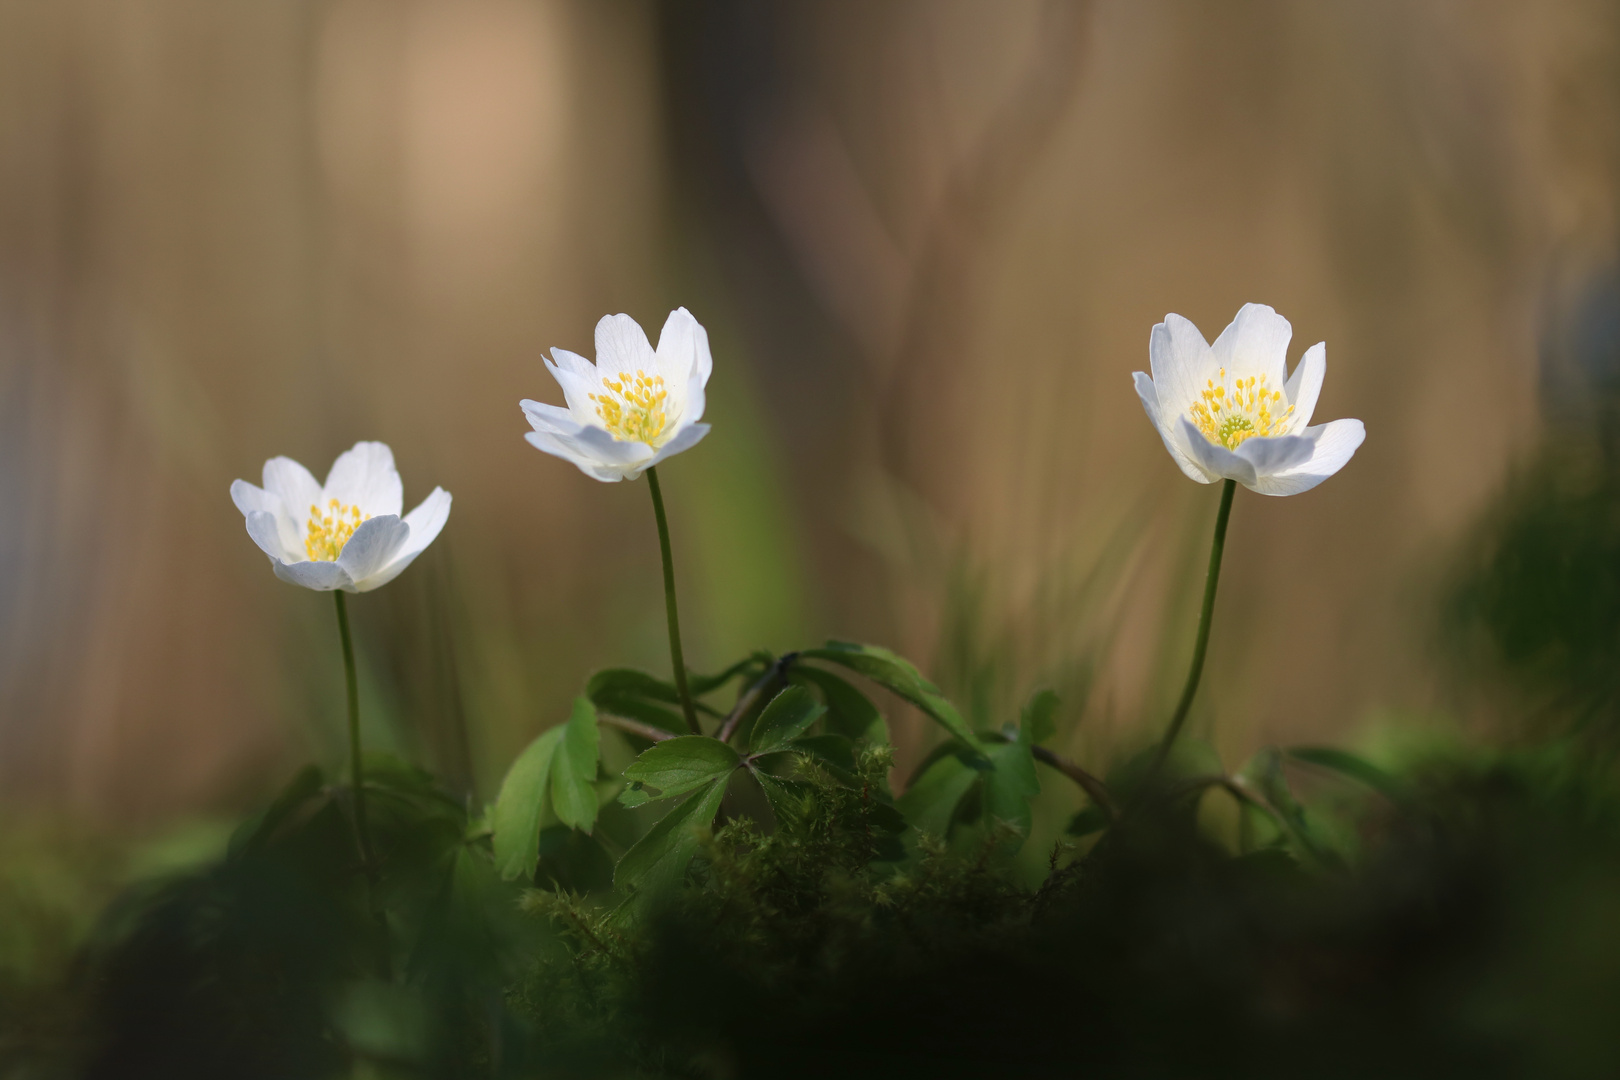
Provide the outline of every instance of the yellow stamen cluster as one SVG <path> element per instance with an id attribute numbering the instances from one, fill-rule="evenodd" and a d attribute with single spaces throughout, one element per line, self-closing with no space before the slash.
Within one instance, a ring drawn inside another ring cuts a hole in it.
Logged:
<path id="1" fill-rule="evenodd" d="M 603 378 L 604 393 L 588 395 L 597 405 L 597 414 L 614 438 L 621 441 L 635 441 L 655 445 L 662 435 L 667 424 L 666 402 L 668 394 L 662 375 L 647 376 L 645 372 L 638 370 L 632 378 L 628 373 Z"/>
<path id="2" fill-rule="evenodd" d="M 1210 441 L 1234 450 L 1249 438 L 1283 435 L 1289 432 L 1294 406 L 1284 406 L 1284 393 L 1268 388 L 1266 375 L 1229 380 L 1223 367 L 1219 372 L 1220 383 L 1210 379 L 1198 402 L 1192 404 L 1188 413 L 1194 425 Z"/>
<path id="3" fill-rule="evenodd" d="M 347 543 L 361 523 L 371 517 L 363 514 L 357 506 L 346 506 L 334 498 L 329 500 L 327 510 L 323 513 L 317 505 L 311 504 L 305 547 L 307 557 L 312 561 L 336 561 Z"/>

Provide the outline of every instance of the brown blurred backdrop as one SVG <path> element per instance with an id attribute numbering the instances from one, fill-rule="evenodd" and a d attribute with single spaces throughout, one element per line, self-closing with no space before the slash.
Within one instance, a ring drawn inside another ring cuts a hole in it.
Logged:
<path id="1" fill-rule="evenodd" d="M 1474 711 L 1436 671 L 1427 637 L 1436 572 L 1538 433 L 1538 345 L 1547 309 L 1613 260 L 1620 97 L 1620 10 L 1599 1 L 1105 0 L 692 0 L 664 5 L 617 0 L 0 0 L 0 800 L 132 822 L 246 806 L 306 757 L 337 759 L 341 684 L 329 601 L 275 581 L 226 492 L 280 453 L 323 473 L 339 450 L 364 437 L 393 445 L 411 505 L 441 483 L 457 500 L 444 537 L 398 582 L 356 602 L 369 737 L 414 755 L 485 798 L 522 742 L 559 719 L 590 670 L 614 662 L 665 670 L 655 537 L 643 484 L 600 485 L 525 445 L 519 398 L 561 399 L 539 359 L 554 344 L 588 353 L 596 317 L 627 310 L 652 331 L 682 303 L 711 330 L 710 439 L 665 468 L 691 662 L 706 671 L 755 646 L 783 649 L 832 635 L 887 643 L 914 657 L 985 720 L 1000 720 L 1037 683 L 1065 691 L 1070 750 L 1099 757 L 1162 724 L 1188 652 L 1216 490 L 1188 482 L 1168 459 L 1129 387 L 1154 322 L 1175 310 L 1214 337 L 1245 300 L 1273 304 L 1296 327 L 1290 358 L 1326 339 L 1330 366 L 1318 416 L 1363 418 L 1369 441 L 1341 476 L 1302 498 L 1238 496 L 1208 678 L 1194 724 L 1234 763 L 1265 739 L 1341 737 L 1368 721 Z"/>

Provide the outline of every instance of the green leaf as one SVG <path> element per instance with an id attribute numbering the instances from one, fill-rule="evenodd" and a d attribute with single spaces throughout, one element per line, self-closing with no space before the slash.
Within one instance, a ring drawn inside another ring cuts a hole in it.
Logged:
<path id="1" fill-rule="evenodd" d="M 1335 748 L 1323 747 L 1297 747 L 1282 751 L 1287 757 L 1305 764 L 1332 771 L 1363 784 L 1388 797 L 1395 798 L 1400 792 L 1399 783 L 1394 777 L 1359 756 Z"/>
<path id="2" fill-rule="evenodd" d="M 234 856 L 252 853 L 262 848 L 285 822 L 311 798 L 321 792 L 325 782 L 323 774 L 317 766 L 307 765 L 297 773 L 293 779 L 264 811 L 255 818 L 250 818 L 235 830 L 228 842 L 228 855 Z"/>
<path id="3" fill-rule="evenodd" d="M 503 878 L 532 877 L 538 859 L 538 839 L 554 753 L 563 739 L 565 729 L 561 725 L 545 732 L 534 740 L 514 761 L 503 781 L 492 816 L 493 842 L 496 866 Z"/>
<path id="4" fill-rule="evenodd" d="M 558 818 L 562 823 L 589 833 L 593 829 L 599 806 L 595 786 L 599 756 L 599 734 L 596 709 L 588 698 L 577 697 L 560 746 L 553 758 L 551 780 L 551 794 L 553 807 Z"/>
<path id="5" fill-rule="evenodd" d="M 1060 699 L 1055 692 L 1049 689 L 1044 689 L 1035 693 L 1022 711 L 1020 722 L 1020 728 L 1031 745 L 1038 745 L 1050 739 L 1056 733 L 1056 714 Z"/>
<path id="6" fill-rule="evenodd" d="M 1101 831 L 1111 823 L 1107 814 L 1100 806 L 1093 804 L 1080 809 L 1071 820 L 1066 830 L 1069 835 L 1083 837 Z"/>
<path id="7" fill-rule="evenodd" d="M 987 747 L 987 754 L 993 765 L 993 770 L 983 773 L 985 811 L 993 819 L 1004 822 L 1016 829 L 1021 838 L 1028 838 L 1033 821 L 1030 800 L 1039 794 L 1040 788 L 1030 744 L 1021 736 L 1016 740 Z M 1021 839 L 1014 849 L 1023 844 Z"/>
<path id="8" fill-rule="evenodd" d="M 586 695 L 599 706 L 607 699 L 637 698 L 679 705 L 680 701 L 678 692 L 673 685 L 639 670 L 624 668 L 611 668 L 594 673 L 587 682 Z"/>
<path id="9" fill-rule="evenodd" d="M 890 651 L 879 647 L 830 641 L 825 648 L 808 650 L 801 654 L 804 658 L 823 660 L 841 665 L 878 683 L 923 710 L 966 746 L 976 752 L 980 750 L 978 741 L 955 707 L 940 694 L 938 687 L 927 680 L 907 661 Z"/>
<path id="10" fill-rule="evenodd" d="M 661 819 L 623 855 L 614 871 L 614 886 L 623 892 L 632 889 L 639 895 L 654 894 L 679 881 L 699 846 L 699 831 L 709 826 L 718 811 L 727 786 L 728 773 L 700 787 Z"/>
<path id="11" fill-rule="evenodd" d="M 643 752 L 622 774 L 632 784 L 620 795 L 620 802 L 627 806 L 638 806 L 650 801 L 680 794 L 727 775 L 740 764 L 739 754 L 731 747 L 711 737 L 691 735 L 661 741 Z M 649 794 L 645 788 L 654 788 L 658 794 Z"/>
<path id="12" fill-rule="evenodd" d="M 800 820 L 808 807 L 812 789 L 810 785 L 801 781 L 782 778 L 755 771 L 754 775 L 766 797 L 779 824 Z"/>
<path id="13" fill-rule="evenodd" d="M 832 730 L 851 739 L 863 738 L 874 743 L 888 743 L 887 730 L 879 710 L 867 697 L 848 682 L 837 675 L 824 669 L 806 666 L 795 666 L 789 670 L 788 680 L 794 684 L 813 686 L 820 690 L 829 710 L 827 721 Z"/>
<path id="14" fill-rule="evenodd" d="M 695 697 L 705 695 L 720 687 L 733 678 L 756 666 L 767 666 L 774 660 L 769 654 L 758 653 L 734 664 L 719 674 L 706 676 L 688 673 L 688 688 Z"/>
<path id="15" fill-rule="evenodd" d="M 781 749 L 805 755 L 814 759 L 845 786 L 857 786 L 855 752 L 849 740 L 840 735 L 820 735 L 799 738 Z"/>
<path id="16" fill-rule="evenodd" d="M 779 693 L 769 702 L 754 725 L 750 740 L 750 750 L 757 754 L 784 748 L 785 744 L 799 736 L 826 711 L 826 707 L 816 702 L 807 689 L 800 686 L 790 686 Z"/>
<path id="17" fill-rule="evenodd" d="M 938 759 L 910 785 L 897 802 L 898 809 L 915 828 L 943 838 L 947 836 L 958 805 L 980 776 L 980 771 L 964 761 L 960 753 L 950 753 Z"/>

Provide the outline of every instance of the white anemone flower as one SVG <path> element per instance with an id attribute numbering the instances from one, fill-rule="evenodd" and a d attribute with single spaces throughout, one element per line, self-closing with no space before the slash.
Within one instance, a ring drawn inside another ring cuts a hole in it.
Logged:
<path id="1" fill-rule="evenodd" d="M 318 591 L 368 592 L 387 583 L 405 569 L 440 533 L 451 511 L 451 494 L 438 487 L 412 511 L 402 517 L 402 484 L 389 447 L 381 442 L 361 442 L 338 457 L 322 486 L 303 465 L 282 456 L 265 462 L 262 488 L 237 479 L 230 488 L 233 501 L 246 518 L 247 532 L 270 559 L 277 578 Z"/>
<path id="2" fill-rule="evenodd" d="M 1325 342 L 1311 346 L 1286 380 L 1286 353 L 1293 329 L 1269 306 L 1247 303 L 1211 346 L 1189 320 L 1172 313 L 1154 327 L 1150 339 L 1151 377 L 1139 371 L 1132 376 L 1143 405 L 1173 459 L 1188 477 L 1205 484 L 1229 478 L 1260 494 L 1282 496 L 1305 492 L 1343 468 L 1364 440 L 1366 431 L 1360 419 L 1343 419 L 1308 427 L 1325 377 Z"/>
<path id="3" fill-rule="evenodd" d="M 596 365 L 568 350 L 554 348 L 547 367 L 563 389 L 567 408 L 524 399 L 520 404 L 533 429 L 525 438 L 540 450 L 571 462 L 587 475 L 604 482 L 632 480 L 670 456 L 692 447 L 708 433 L 710 425 L 699 423 L 705 407 L 705 387 L 711 373 L 712 360 L 706 331 L 684 307 L 669 314 L 655 351 L 638 323 L 626 314 L 604 316 L 595 327 Z"/>

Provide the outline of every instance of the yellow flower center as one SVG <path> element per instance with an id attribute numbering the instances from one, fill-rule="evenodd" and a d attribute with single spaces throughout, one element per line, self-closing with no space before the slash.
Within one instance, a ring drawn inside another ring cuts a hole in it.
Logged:
<path id="1" fill-rule="evenodd" d="M 370 518 L 369 514 L 363 515 L 359 507 L 344 505 L 334 498 L 329 500 L 327 510 L 323 513 L 317 505 L 311 504 L 305 547 L 307 557 L 312 561 L 335 562 L 359 525 Z"/>
<path id="2" fill-rule="evenodd" d="M 1266 375 L 1229 380 L 1226 369 L 1219 370 L 1220 383 L 1208 379 L 1206 388 L 1188 410 L 1194 426 L 1210 441 L 1234 450 L 1249 438 L 1288 434 L 1293 409 L 1293 405 L 1284 406 L 1284 393 L 1268 388 Z"/>
<path id="3" fill-rule="evenodd" d="M 602 378 L 604 393 L 588 395 L 597 405 L 597 414 L 611 435 L 618 441 L 636 441 L 656 446 L 663 435 L 668 422 L 666 403 L 668 393 L 661 375 L 647 376 L 645 372 L 638 370 L 633 377 L 627 374 Z"/>

